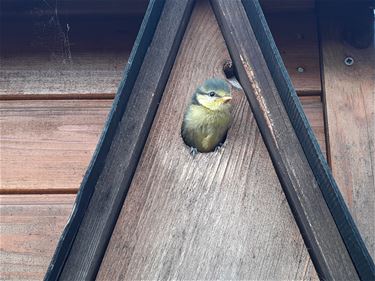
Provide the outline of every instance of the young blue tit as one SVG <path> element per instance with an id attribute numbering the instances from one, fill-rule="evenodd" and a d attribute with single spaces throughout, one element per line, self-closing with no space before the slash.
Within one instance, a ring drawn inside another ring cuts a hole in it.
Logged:
<path id="1" fill-rule="evenodd" d="M 230 102 L 232 98 L 229 85 L 222 79 L 213 78 L 205 81 L 194 93 L 191 101 L 186 110 L 183 121 L 181 130 L 181 134 L 185 144 L 191 148 L 191 152 L 194 157 L 197 152 L 210 152 L 221 146 L 224 141 L 231 122 L 231 106 Z"/>

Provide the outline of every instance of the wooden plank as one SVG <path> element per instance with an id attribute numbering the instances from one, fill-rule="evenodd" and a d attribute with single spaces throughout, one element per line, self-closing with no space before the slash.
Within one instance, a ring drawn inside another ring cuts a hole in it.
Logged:
<path id="1" fill-rule="evenodd" d="M 289 117 L 264 57 L 267 48 L 261 50 L 258 42 L 253 30 L 253 25 L 265 34 L 269 31 L 260 7 L 258 1 L 246 1 L 247 8 L 252 17 L 251 25 L 248 16 L 241 1 L 212 0 L 213 6 L 233 61 L 238 73 L 238 78 L 253 109 L 254 114 L 274 164 L 282 185 L 312 258 L 317 271 L 323 279 L 333 279 L 342 280 L 346 279 L 357 280 L 358 275 L 324 198 L 321 192 L 317 181 Z M 263 36 L 262 40 L 268 40 L 269 44 L 274 44 L 272 38 Z M 301 107 L 293 91 L 289 93 L 296 99 L 295 106 Z M 269 53 L 276 60 L 280 59 L 279 54 Z M 254 18 L 253 14 L 257 14 L 258 18 Z"/>
<path id="2" fill-rule="evenodd" d="M 19 20 L 8 20 L 2 25 L 7 27 L 1 29 L 1 38 L 2 42 L 0 73 L 0 99 L 18 99 L 85 98 L 112 98 L 118 87 L 132 47 L 138 31 L 142 18 L 138 17 L 123 18 L 113 17 L 92 17 L 88 18 L 74 17 L 65 18 L 40 16 L 35 18 L 23 18 Z"/>
<path id="3" fill-rule="evenodd" d="M 81 187 L 77 206 L 58 246 L 55 256 L 51 263 L 51 269 L 47 274 L 46 279 L 50 280 L 58 278 L 62 280 L 91 279 L 95 277 L 97 271 L 129 185 L 148 134 L 153 119 L 175 57 L 193 5 L 193 1 L 166 1 L 164 6 L 159 0 L 150 2 L 149 8 L 141 28 L 141 32 L 136 41 L 136 45 L 129 61 L 131 62 L 120 88 L 102 139 Z M 166 39 L 165 34 L 169 35 Z"/>
<path id="4" fill-rule="evenodd" d="M 323 105 L 320 97 L 316 96 L 304 96 L 300 97 L 300 101 L 303 107 L 304 112 L 312 128 L 316 138 L 325 157 L 327 156 L 326 147 L 326 139 L 324 121 Z"/>
<path id="5" fill-rule="evenodd" d="M 43 54 L 40 55 L 27 53 L 23 54 L 14 54 L 2 59 L 0 74 L 0 99 L 50 99 L 63 98 L 67 99 L 88 98 L 113 98 L 121 80 L 121 74 L 126 64 L 129 54 L 129 50 L 124 51 L 92 52 L 72 53 L 72 58 L 71 62 L 66 62 L 63 57 L 56 57 L 51 59 L 49 55 Z"/>
<path id="6" fill-rule="evenodd" d="M 33 101 L 0 101 L 0 118 L 1 126 L 0 147 L 1 151 L 0 168 L 0 193 L 61 193 L 76 192 L 78 188 L 96 145 L 110 106 L 111 106 L 112 100 L 62 100 L 50 101 L 37 100 Z"/>
<path id="7" fill-rule="evenodd" d="M 2 280 L 41 280 L 46 271 L 59 237 L 68 218 L 74 201 L 75 195 L 53 195 L 26 195 L 21 196 L 13 195 L 0 195 L 0 211 L 1 215 L 0 226 L 0 275 Z"/>
<path id="8" fill-rule="evenodd" d="M 195 88 L 210 76 L 223 77 L 222 65 L 230 57 L 208 1 L 197 1 L 187 30 L 139 164 L 96 280 L 126 280 L 153 279 L 200 280 L 227 279 L 239 280 L 306 279 L 318 279 L 302 239 L 286 201 L 279 182 L 249 106 L 242 92 L 234 92 L 234 121 L 223 149 L 220 153 L 198 154 L 193 160 L 180 135 L 180 128 L 184 111 Z"/>
<path id="9" fill-rule="evenodd" d="M 364 49 L 357 49 L 342 40 L 343 28 L 350 23 L 343 24 L 348 19 L 335 16 L 328 12 L 322 14 L 320 24 L 322 55 L 322 65 L 324 77 L 324 93 L 326 117 L 326 124 L 328 132 L 329 146 L 329 157 L 332 170 L 345 200 L 350 209 L 354 219 L 373 259 L 375 258 L 375 210 L 374 153 L 375 133 L 374 129 L 375 111 L 375 68 L 375 48 L 373 40 L 369 47 Z M 354 58 L 354 64 L 350 66 L 345 65 L 344 61 L 347 56 Z M 373 15 L 368 15 L 374 23 Z"/>
<path id="10" fill-rule="evenodd" d="M 106 119 L 111 102 L 110 100 L 71 100 L 43 100 L 21 101 L 0 101 L 0 112 L 1 134 L 0 138 L 1 158 L 0 163 L 1 177 L 0 193 L 65 193 L 76 192 L 78 188 L 93 152 Z M 324 127 L 322 105 L 319 97 L 302 97 L 301 101 L 323 150 L 325 150 Z"/>
<path id="11" fill-rule="evenodd" d="M 294 13 L 272 14 L 267 16 L 267 22 L 270 28 L 275 41 L 291 79 L 295 89 L 298 95 L 321 95 L 321 80 L 319 60 L 319 51 L 317 25 L 317 17 L 315 13 L 307 12 L 303 13 L 299 12 Z"/>
<path id="12" fill-rule="evenodd" d="M 3 42 L 2 46 L 0 72 L 0 99 L 9 99 L 104 98 L 112 98 L 117 89 L 138 29 L 140 25 L 140 17 L 128 17 L 123 18 L 99 16 L 93 17 L 61 17 L 58 22 L 46 16 L 8 20 L 2 25 L 8 27 L 1 29 L 0 37 Z M 311 13 L 295 14 L 271 14 L 268 18 L 274 36 L 296 89 L 299 95 L 320 95 L 321 91 L 316 23 L 316 17 Z M 296 71 L 301 65 L 304 69 L 303 74 Z M 67 25 L 71 26 L 69 32 L 65 31 Z"/>

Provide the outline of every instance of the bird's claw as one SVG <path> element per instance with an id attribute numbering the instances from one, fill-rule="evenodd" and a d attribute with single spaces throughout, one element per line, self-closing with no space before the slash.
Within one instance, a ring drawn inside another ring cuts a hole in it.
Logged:
<path id="1" fill-rule="evenodd" d="M 198 153 L 198 152 L 197 148 L 193 147 L 190 147 L 190 153 L 194 159 L 195 157 Z"/>
<path id="2" fill-rule="evenodd" d="M 219 143 L 215 148 L 214 152 L 216 153 L 220 153 L 222 151 L 223 147 L 223 143 Z"/>

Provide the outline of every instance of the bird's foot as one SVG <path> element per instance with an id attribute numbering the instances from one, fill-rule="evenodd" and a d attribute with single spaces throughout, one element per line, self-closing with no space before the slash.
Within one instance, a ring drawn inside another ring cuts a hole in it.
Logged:
<path id="1" fill-rule="evenodd" d="M 219 143 L 215 148 L 214 152 L 216 153 L 220 153 L 223 149 L 223 143 Z"/>
<path id="2" fill-rule="evenodd" d="M 198 153 L 198 152 L 197 148 L 193 147 L 190 147 L 190 153 L 194 159 L 195 157 Z"/>

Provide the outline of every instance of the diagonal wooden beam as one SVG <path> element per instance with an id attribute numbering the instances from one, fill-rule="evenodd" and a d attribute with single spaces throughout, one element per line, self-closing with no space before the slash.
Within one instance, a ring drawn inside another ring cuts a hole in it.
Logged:
<path id="1" fill-rule="evenodd" d="M 320 189 L 328 186 L 320 186 L 309 160 L 305 153 L 306 147 L 311 143 L 301 143 L 297 132 L 303 133 L 313 140 L 313 145 L 316 145 L 316 140 L 306 120 L 300 103 L 293 89 L 269 31 L 261 9 L 257 0 L 244 1 L 238 0 L 229 1 L 223 0 L 211 0 L 217 18 L 236 69 L 241 84 L 249 101 L 283 188 L 320 278 L 331 280 L 359 280 L 358 275 L 328 206 Z M 282 88 L 280 83 L 270 71 L 264 52 L 268 52 L 268 59 L 276 60 L 275 67 L 281 69 L 278 79 L 286 81 L 287 87 Z M 318 161 L 325 161 L 319 149 L 314 146 Z M 283 100 L 280 91 L 285 90 L 289 97 Z M 295 110 L 292 115 L 286 110 L 286 104 Z M 274 47 L 266 50 L 265 44 L 270 44 Z M 255 35 L 254 24 L 258 30 L 258 36 Z M 300 121 L 292 123 L 293 118 Z M 253 16 L 250 23 L 250 12 Z"/>
<path id="2" fill-rule="evenodd" d="M 172 67 L 194 3 L 194 0 L 151 0 L 132 52 L 122 81 L 107 122 L 91 163 L 81 185 L 72 215 L 63 233 L 44 280 L 91 280 L 95 277 L 126 195 L 145 143 L 167 80 Z"/>

